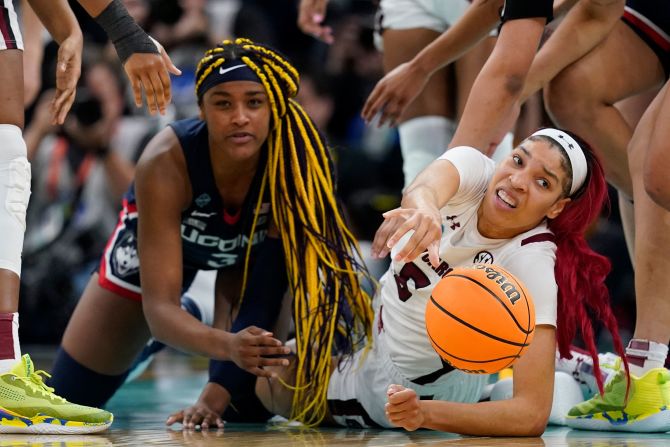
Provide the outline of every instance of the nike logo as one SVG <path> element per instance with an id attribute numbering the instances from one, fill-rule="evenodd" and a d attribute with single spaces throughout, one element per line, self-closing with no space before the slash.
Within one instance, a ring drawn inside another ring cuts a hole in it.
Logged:
<path id="1" fill-rule="evenodd" d="M 191 216 L 196 217 L 203 217 L 205 218 L 210 217 L 217 214 L 216 212 L 212 213 L 205 213 L 196 211 L 192 211 Z"/>
<path id="2" fill-rule="evenodd" d="M 226 73 L 242 67 L 246 67 L 245 63 L 240 65 L 235 66 L 225 69 L 222 67 L 220 68 L 219 73 L 220 74 L 222 75 Z"/>

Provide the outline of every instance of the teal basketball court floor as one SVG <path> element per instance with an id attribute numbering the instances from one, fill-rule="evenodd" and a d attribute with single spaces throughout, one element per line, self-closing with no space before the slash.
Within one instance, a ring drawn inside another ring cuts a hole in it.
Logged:
<path id="1" fill-rule="evenodd" d="M 135 381 L 125 385 L 109 403 L 108 408 L 115 416 L 115 421 L 110 430 L 97 435 L 64 436 L 60 435 L 0 435 L 0 446 L 53 446 L 68 447 L 91 446 L 137 446 L 148 445 L 228 446 L 232 447 L 259 446 L 283 447 L 294 446 L 401 446 L 405 447 L 422 446 L 490 446 L 587 447 L 621 446 L 630 447 L 670 447 L 670 434 L 637 434 L 594 432 L 570 430 L 564 427 L 549 427 L 541 438 L 503 438 L 469 437 L 423 430 L 411 433 L 399 430 L 324 429 L 312 430 L 287 429 L 282 427 L 252 424 L 226 424 L 225 429 L 200 432 L 182 432 L 179 425 L 172 428 L 165 427 L 165 420 L 169 414 L 194 402 L 207 379 L 206 360 L 165 351 L 159 354 L 148 371 Z M 50 354 L 26 349 L 34 358 L 37 368 L 48 370 Z"/>

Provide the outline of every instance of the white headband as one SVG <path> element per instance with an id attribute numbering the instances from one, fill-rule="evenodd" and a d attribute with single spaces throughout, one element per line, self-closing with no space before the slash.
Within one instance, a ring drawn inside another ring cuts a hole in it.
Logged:
<path id="1" fill-rule="evenodd" d="M 560 130 L 552 128 L 545 128 L 535 132 L 530 136 L 545 136 L 550 138 L 562 147 L 567 154 L 572 168 L 572 182 L 569 195 L 573 195 L 582 185 L 586 179 L 588 168 L 586 158 L 582 149 L 575 139 L 568 134 Z"/>

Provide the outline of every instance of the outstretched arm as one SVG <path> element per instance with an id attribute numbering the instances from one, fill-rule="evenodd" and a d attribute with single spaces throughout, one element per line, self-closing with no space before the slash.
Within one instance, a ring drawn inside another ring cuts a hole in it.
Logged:
<path id="1" fill-rule="evenodd" d="M 383 77 L 377 84 L 368 98 L 362 110 L 362 117 L 368 122 L 372 120 L 377 113 L 381 113 L 379 125 L 395 117 L 399 117 L 409 104 L 420 94 L 430 76 L 438 70 L 458 59 L 487 35 L 499 20 L 499 11 L 503 4 L 503 0 L 475 0 L 462 17 L 454 25 L 449 27 L 442 35 L 421 51 L 410 61 L 400 65 Z"/>
<path id="2" fill-rule="evenodd" d="M 439 159 L 430 164 L 425 170 L 420 173 L 404 194 L 400 207 L 383 214 L 385 221 L 377 232 L 372 245 L 372 251 L 379 258 L 384 258 L 405 234 L 409 231 L 415 232 L 404 246 L 395 254 L 394 259 L 399 261 L 406 260 L 412 260 L 428 248 L 430 263 L 437 266 L 439 262 L 438 248 L 442 232 L 441 227 L 442 221 L 440 210 L 458 191 L 460 180 L 459 172 L 451 161 Z"/>
<path id="3" fill-rule="evenodd" d="M 534 339 L 528 351 L 514 365 L 513 385 L 514 389 L 513 398 L 506 400 L 475 403 L 459 403 L 444 401 L 421 401 L 413 390 L 394 385 L 389 388 L 388 402 L 386 409 L 389 420 L 396 425 L 412 431 L 420 428 L 424 428 L 470 435 L 488 436 L 540 436 L 544 431 L 550 414 L 552 402 L 556 338 L 553 326 L 537 326 Z"/>
<path id="4" fill-rule="evenodd" d="M 164 115 L 167 105 L 171 99 L 171 87 L 169 73 L 177 75 L 182 73 L 173 65 L 169 57 L 161 45 L 150 37 L 136 24 L 123 5 L 120 0 L 77 0 L 105 31 L 114 45 L 133 89 L 136 105 L 141 108 L 142 102 L 142 90 L 144 90 L 148 107 L 152 115 L 158 111 Z"/>

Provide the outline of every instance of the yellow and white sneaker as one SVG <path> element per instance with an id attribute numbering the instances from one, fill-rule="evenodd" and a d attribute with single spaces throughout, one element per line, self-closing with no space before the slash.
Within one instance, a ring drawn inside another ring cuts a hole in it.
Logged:
<path id="1" fill-rule="evenodd" d="M 651 369 L 641 377 L 630 375 L 630 386 L 628 400 L 626 402 L 626 390 L 627 382 L 625 372 L 621 367 L 619 359 L 618 372 L 611 376 L 605 387 L 603 395 L 597 394 L 590 399 L 571 408 L 566 418 L 566 425 L 572 428 L 588 430 L 637 432 L 665 432 L 670 431 L 670 372 L 665 368 L 659 368 Z"/>
<path id="2" fill-rule="evenodd" d="M 53 388 L 48 387 L 43 381 L 42 376 L 49 376 L 45 371 L 35 371 L 30 357 L 26 354 L 9 373 L 0 375 L 0 433 L 53 434 L 84 434 L 104 431 L 112 424 L 113 415 L 109 412 L 95 408 L 73 404 L 53 393 Z"/>

